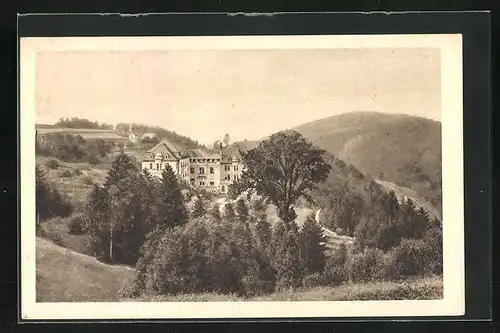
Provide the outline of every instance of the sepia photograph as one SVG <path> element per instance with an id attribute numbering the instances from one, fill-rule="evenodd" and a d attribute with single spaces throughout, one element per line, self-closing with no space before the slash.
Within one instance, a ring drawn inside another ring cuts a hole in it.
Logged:
<path id="1" fill-rule="evenodd" d="M 127 37 L 22 38 L 20 42 L 21 172 L 22 185 L 21 252 L 23 316 L 29 319 L 150 318 L 190 318 L 402 316 L 461 315 L 464 311 L 464 284 L 461 35 L 360 35 L 356 36 Z"/>

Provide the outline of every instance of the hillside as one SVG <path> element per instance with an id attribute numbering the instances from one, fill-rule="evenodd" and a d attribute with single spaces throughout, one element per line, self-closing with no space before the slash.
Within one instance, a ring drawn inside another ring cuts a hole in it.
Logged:
<path id="1" fill-rule="evenodd" d="M 72 302 L 105 301 L 118 301 L 122 291 L 135 276 L 135 271 L 128 267 L 107 265 L 92 257 L 84 255 L 56 245 L 48 240 L 36 238 L 36 297 L 38 302 Z"/>
<path id="2" fill-rule="evenodd" d="M 441 123 L 432 120 L 404 115 L 395 115 L 372 112 L 356 112 L 329 117 L 302 125 L 294 128 L 315 144 L 331 153 L 347 163 L 353 165 L 365 174 L 381 180 L 391 182 L 414 191 L 425 200 L 431 202 L 437 211 L 441 212 Z"/>

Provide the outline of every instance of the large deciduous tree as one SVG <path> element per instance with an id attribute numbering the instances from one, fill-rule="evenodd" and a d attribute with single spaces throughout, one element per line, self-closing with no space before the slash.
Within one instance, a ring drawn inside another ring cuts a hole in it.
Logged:
<path id="1" fill-rule="evenodd" d="M 330 165 L 325 162 L 323 157 L 326 151 L 316 148 L 299 133 L 295 131 L 283 131 L 273 135 L 268 139 L 261 142 L 258 147 L 242 153 L 242 157 L 245 168 L 240 179 L 235 188 L 242 189 L 246 188 L 257 192 L 276 206 L 280 219 L 288 225 L 295 220 L 296 214 L 292 206 L 300 196 L 312 201 L 309 192 L 316 187 L 318 183 L 325 181 L 331 169 Z"/>

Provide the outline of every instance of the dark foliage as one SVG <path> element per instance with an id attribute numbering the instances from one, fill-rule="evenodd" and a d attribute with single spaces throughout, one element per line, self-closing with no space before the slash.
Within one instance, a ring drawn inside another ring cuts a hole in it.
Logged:
<path id="1" fill-rule="evenodd" d="M 53 156 L 63 161 L 70 162 L 84 162 L 86 161 L 92 164 L 99 163 L 99 157 L 103 157 L 110 153 L 114 144 L 114 140 L 95 139 L 97 140 L 85 140 L 82 136 L 66 133 L 49 133 L 45 135 L 43 146 L 37 141 L 36 153 L 43 156 Z"/>
<path id="2" fill-rule="evenodd" d="M 301 246 L 300 250 L 301 256 L 306 268 L 308 274 L 320 273 L 324 270 L 326 260 L 325 251 L 326 237 L 325 237 L 321 228 L 315 220 L 314 215 L 310 215 L 305 221 L 299 234 L 300 246 Z"/>
<path id="3" fill-rule="evenodd" d="M 325 151 L 315 148 L 298 133 L 299 132 L 281 132 L 274 134 L 268 139 L 260 142 L 258 147 L 242 153 L 243 162 L 245 168 L 240 179 L 230 189 L 232 194 L 245 190 L 253 191 L 271 201 L 277 209 L 279 217 L 286 223 L 293 223 L 297 215 L 291 206 L 301 197 L 313 200 L 309 195 L 310 191 L 316 188 L 317 183 L 325 181 L 331 168 L 323 159 Z"/>
<path id="4" fill-rule="evenodd" d="M 156 224 L 160 225 L 162 229 L 171 228 L 183 224 L 187 221 L 188 213 L 184 204 L 183 196 L 180 189 L 179 183 L 176 176 L 170 166 L 167 163 L 167 167 L 162 171 L 162 179 L 158 186 L 158 194 L 156 200 L 156 206 L 158 213 L 158 219 Z"/>
<path id="5" fill-rule="evenodd" d="M 206 214 L 206 212 L 203 201 L 200 197 L 197 197 L 194 203 L 194 205 L 191 214 L 191 218 L 198 218 Z"/>
<path id="6" fill-rule="evenodd" d="M 62 196 L 58 190 L 50 185 L 43 170 L 36 164 L 36 197 L 36 208 L 37 218 L 40 222 L 49 218 L 57 216 L 65 217 L 70 215 L 72 213 L 73 209 L 72 205 L 66 200 Z"/>
<path id="7" fill-rule="evenodd" d="M 248 222 L 249 216 L 249 210 L 247 205 L 244 199 L 238 199 L 236 203 L 235 210 L 236 215 L 239 221 L 242 222 Z"/>
<path id="8" fill-rule="evenodd" d="M 85 225 L 85 221 L 83 217 L 80 215 L 75 215 L 77 216 L 73 216 L 68 222 L 68 225 L 69 233 L 75 235 L 79 235 L 84 234 L 87 230 L 87 226 Z"/>
<path id="9" fill-rule="evenodd" d="M 137 279 L 137 289 L 139 293 L 154 294 L 167 294 L 208 292 L 235 293 L 239 295 L 248 295 L 266 292 L 274 288 L 274 281 L 272 272 L 265 263 L 258 251 L 252 244 L 250 230 L 242 224 L 220 223 L 207 217 L 191 220 L 186 225 L 166 230 L 158 239 L 155 252 L 150 256 L 149 263 L 145 268 L 141 280 Z"/>
<path id="10" fill-rule="evenodd" d="M 104 123 L 100 124 L 96 121 L 95 122 L 82 118 L 74 117 L 70 119 L 68 118 L 60 118 L 58 122 L 53 127 L 67 128 L 96 129 L 109 130 L 113 130 L 113 125 L 108 124 Z"/>
<path id="11" fill-rule="evenodd" d="M 116 127 L 116 131 L 128 132 L 131 125 L 133 132 L 140 135 L 147 133 L 154 133 L 159 140 L 164 138 L 182 147 L 185 147 L 189 149 L 194 148 L 199 148 L 200 146 L 198 142 L 193 140 L 189 137 L 178 134 L 174 131 L 170 131 L 160 127 L 137 124 L 119 123 Z"/>

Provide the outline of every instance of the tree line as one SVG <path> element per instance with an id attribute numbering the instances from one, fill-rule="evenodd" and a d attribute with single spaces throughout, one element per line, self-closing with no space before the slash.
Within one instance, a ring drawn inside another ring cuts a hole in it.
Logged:
<path id="1" fill-rule="evenodd" d="M 112 140 L 97 139 L 93 140 L 85 140 L 81 135 L 77 135 L 66 133 L 48 133 L 44 135 L 44 143 L 42 144 L 37 139 L 36 144 L 35 151 L 37 155 L 46 156 L 53 156 L 63 161 L 70 162 L 78 162 L 87 161 L 93 164 L 98 163 L 99 159 L 111 152 L 112 148 L 116 146 L 116 143 Z"/>
<path id="2" fill-rule="evenodd" d="M 196 141 L 188 137 L 179 134 L 174 131 L 170 131 L 161 127 L 156 126 L 152 126 L 141 124 L 131 123 L 118 123 L 115 129 L 116 131 L 127 132 L 129 131 L 130 127 L 135 134 L 141 135 L 147 133 L 154 133 L 159 138 L 164 138 L 177 144 L 188 149 L 192 149 L 199 148 L 200 144 Z"/>
<path id="3" fill-rule="evenodd" d="M 91 121 L 87 119 L 75 117 L 71 118 L 60 118 L 54 127 L 61 128 L 67 128 L 90 129 L 113 130 L 114 126 L 110 124 L 103 123 L 99 124 L 99 122 L 95 121 Z"/>

